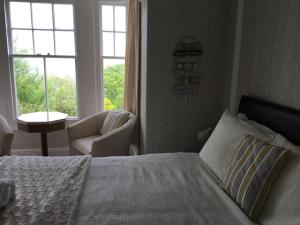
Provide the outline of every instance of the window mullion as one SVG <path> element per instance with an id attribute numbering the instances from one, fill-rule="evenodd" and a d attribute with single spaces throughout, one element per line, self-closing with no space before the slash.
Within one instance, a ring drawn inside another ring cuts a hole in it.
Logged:
<path id="1" fill-rule="evenodd" d="M 33 28 L 33 30 L 40 31 L 54 31 L 52 30 L 59 31 L 68 31 L 70 32 L 75 30 L 73 29 L 58 29 L 42 28 Z M 9 29 L 16 30 L 32 30 L 32 28 L 26 28 L 14 27 Z"/>
<path id="2" fill-rule="evenodd" d="M 45 86 L 45 97 L 46 109 L 47 113 L 49 112 L 48 97 L 48 87 L 47 74 L 46 59 L 46 57 L 43 57 L 44 68 L 44 72 Z"/>
<path id="3" fill-rule="evenodd" d="M 15 110 L 15 116 L 19 115 L 19 110 L 17 106 L 18 105 L 17 90 L 16 78 L 15 73 L 15 67 L 13 66 L 13 71 L 14 77 L 12 78 L 13 82 L 13 87 L 14 101 L 13 99 Z M 10 65 L 15 65 L 14 64 L 14 58 L 11 54 L 11 57 L 9 57 L 10 63 Z"/>
<path id="4" fill-rule="evenodd" d="M 56 44 L 55 31 L 55 27 L 56 29 L 55 24 L 55 20 L 54 15 L 55 17 L 54 8 L 54 4 L 52 4 L 52 19 L 53 31 L 52 29 L 53 34 L 54 48 L 54 55 L 56 55 Z"/>
<path id="5" fill-rule="evenodd" d="M 30 2 L 30 6 L 31 20 L 31 24 L 32 38 L 33 52 L 33 54 L 36 54 L 35 49 L 35 40 L 34 36 L 33 21 L 33 15 L 32 11 L 33 13 L 32 8 L 32 2 Z"/>
<path id="6" fill-rule="evenodd" d="M 116 56 L 116 52 L 115 45 L 116 47 L 115 40 L 115 6 L 113 6 L 113 42 L 114 52 L 114 56 Z"/>
<path id="7" fill-rule="evenodd" d="M 40 58 L 44 57 L 51 58 L 65 58 L 76 59 L 76 56 L 68 55 L 46 55 L 40 54 L 34 55 L 28 54 L 24 55 L 20 54 L 12 54 L 13 57 L 28 58 Z"/>
<path id="8" fill-rule="evenodd" d="M 102 56 L 102 60 L 107 59 L 119 59 L 124 60 L 125 58 L 126 57 L 118 56 Z"/>

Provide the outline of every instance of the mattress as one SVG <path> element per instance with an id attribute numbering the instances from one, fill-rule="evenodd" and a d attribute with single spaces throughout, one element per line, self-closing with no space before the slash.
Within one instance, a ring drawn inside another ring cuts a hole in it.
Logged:
<path id="1" fill-rule="evenodd" d="M 88 172 L 75 222 L 76 225 L 153 225 L 170 225 L 229 224 L 237 224 L 250 225 L 254 224 L 226 194 L 218 185 L 218 180 L 196 153 L 170 153 L 166 154 L 157 154 L 141 156 L 123 157 L 93 158 Z"/>

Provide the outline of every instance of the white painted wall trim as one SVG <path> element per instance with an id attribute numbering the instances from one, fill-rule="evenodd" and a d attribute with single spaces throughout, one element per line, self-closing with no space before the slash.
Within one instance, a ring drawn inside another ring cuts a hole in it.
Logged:
<path id="1" fill-rule="evenodd" d="M 237 11 L 236 30 L 234 51 L 233 66 L 233 70 L 231 80 L 230 102 L 230 110 L 233 112 L 237 111 L 236 110 L 237 92 L 238 78 L 239 68 L 240 58 L 240 54 L 242 38 L 242 31 L 243 21 L 244 7 L 245 1 L 243 0 L 239 0 L 238 2 Z"/>

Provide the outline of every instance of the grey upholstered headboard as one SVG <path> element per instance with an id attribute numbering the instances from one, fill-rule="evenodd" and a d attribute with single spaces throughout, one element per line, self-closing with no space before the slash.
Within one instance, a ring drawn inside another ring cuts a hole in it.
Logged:
<path id="1" fill-rule="evenodd" d="M 270 128 L 276 132 L 281 134 L 287 138 L 296 145 L 300 145 L 300 110 L 295 109 L 273 103 L 263 100 L 247 96 L 242 96 L 239 107 L 238 111 L 245 114 L 248 118 L 264 125 Z"/>

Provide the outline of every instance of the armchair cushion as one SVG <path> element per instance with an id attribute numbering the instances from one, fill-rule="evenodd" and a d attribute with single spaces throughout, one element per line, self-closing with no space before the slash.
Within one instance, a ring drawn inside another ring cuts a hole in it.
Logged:
<path id="1" fill-rule="evenodd" d="M 104 135 L 120 127 L 126 123 L 129 119 L 130 113 L 126 111 L 122 110 L 111 110 L 107 115 L 104 121 L 103 125 L 100 130 L 100 135 Z"/>
<path id="2" fill-rule="evenodd" d="M 105 111 L 103 112 L 97 113 L 93 115 L 79 121 L 73 124 L 68 126 L 67 129 L 69 141 L 72 141 L 76 139 L 81 138 L 87 137 L 95 135 L 99 135 L 99 131 L 100 127 L 102 127 L 104 121 L 109 111 Z"/>
<path id="3" fill-rule="evenodd" d="M 91 153 L 91 151 L 94 140 L 100 137 L 100 135 L 94 135 L 92 136 L 86 137 L 73 140 L 71 143 L 71 148 L 75 150 L 77 154 L 78 153 L 83 155 L 87 155 Z"/>

